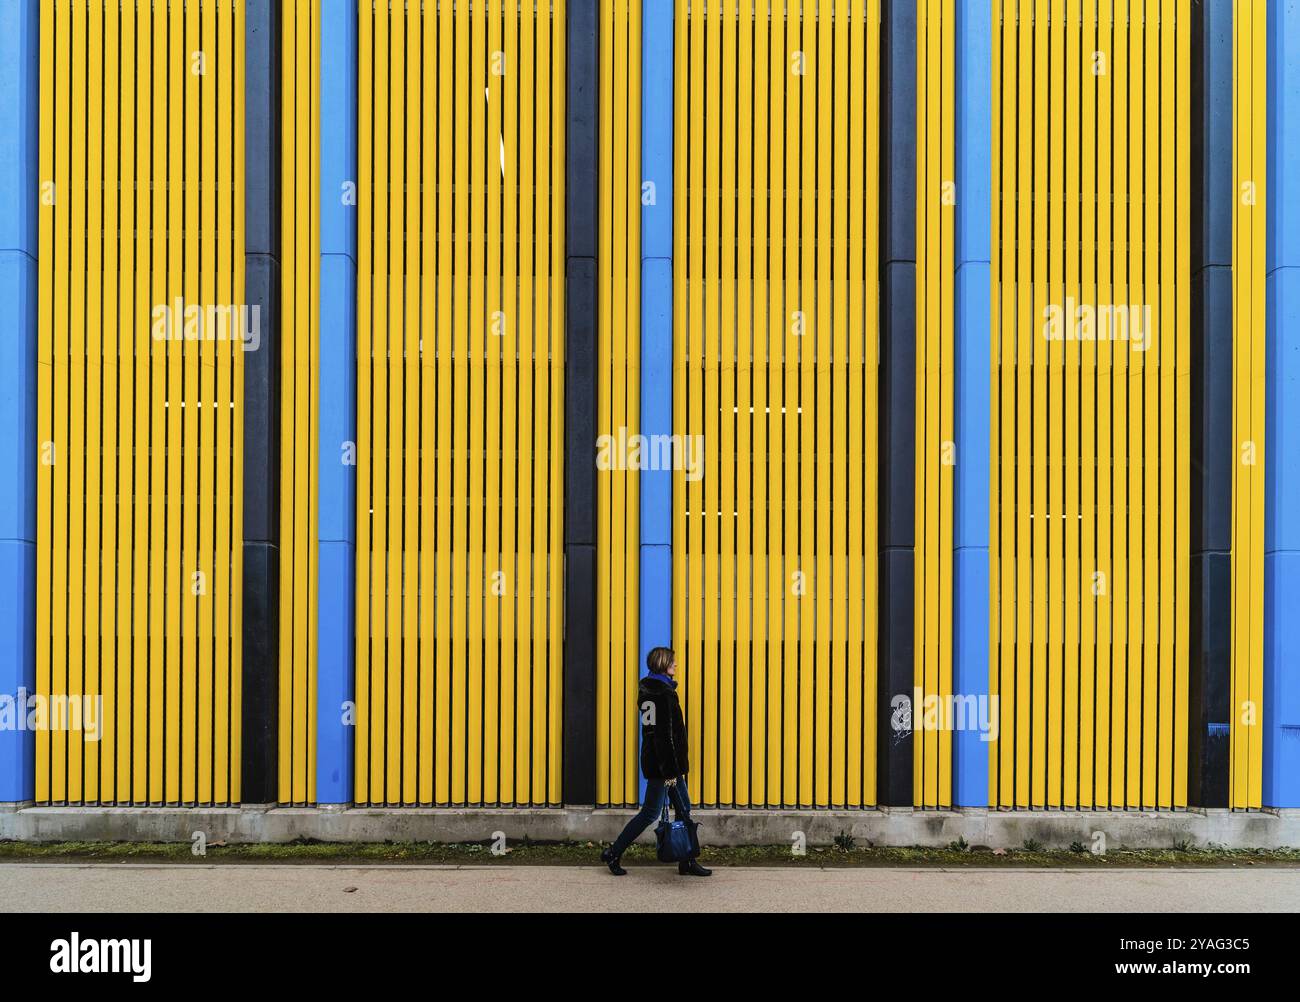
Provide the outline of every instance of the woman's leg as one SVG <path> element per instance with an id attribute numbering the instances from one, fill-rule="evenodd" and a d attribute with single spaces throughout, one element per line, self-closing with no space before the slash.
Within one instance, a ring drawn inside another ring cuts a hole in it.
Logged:
<path id="1" fill-rule="evenodd" d="M 667 792 L 673 804 L 678 821 L 689 819 L 691 806 L 685 776 L 681 776 L 673 786 L 667 788 Z M 679 863 L 679 874 L 706 877 L 711 875 L 712 871 L 701 866 L 696 858 Z"/>
<path id="2" fill-rule="evenodd" d="M 681 776 L 674 785 L 667 787 L 667 792 L 673 806 L 676 820 L 684 820 L 689 817 L 691 806 L 687 788 L 685 776 Z"/>
<path id="3" fill-rule="evenodd" d="M 664 781 L 660 779 L 649 779 L 647 784 L 644 802 L 640 810 L 627 824 L 613 844 L 610 851 L 615 858 L 620 857 L 629 845 L 652 823 L 658 818 L 663 808 L 666 788 Z"/>

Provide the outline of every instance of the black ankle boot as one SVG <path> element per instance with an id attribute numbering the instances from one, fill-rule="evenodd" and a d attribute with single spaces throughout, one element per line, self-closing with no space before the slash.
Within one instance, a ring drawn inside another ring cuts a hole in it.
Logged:
<path id="1" fill-rule="evenodd" d="M 711 870 L 703 867 L 699 864 L 697 859 L 692 859 L 688 861 L 679 863 L 679 875 L 691 875 L 701 877 L 707 877 L 713 874 Z"/>
<path id="2" fill-rule="evenodd" d="M 612 848 L 602 850 L 600 857 L 601 861 L 605 863 L 613 875 L 618 876 L 626 875 L 627 871 L 620 865 L 621 861 L 621 856 L 613 855 Z"/>

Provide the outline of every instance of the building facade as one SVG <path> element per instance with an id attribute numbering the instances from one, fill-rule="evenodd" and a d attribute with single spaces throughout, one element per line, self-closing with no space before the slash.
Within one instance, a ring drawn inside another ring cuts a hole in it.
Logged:
<path id="1" fill-rule="evenodd" d="M 1186 814 L 1193 833 L 1210 837 L 1210 811 L 1289 819 L 1300 798 L 1300 488 L 1287 456 L 1300 441 L 1300 169 L 1300 4 L 1289 0 L 833 0 L 801 4 L 651 0 L 396 4 L 365 0 L 11 0 L 0 17 L 0 274 L 4 295 L 0 503 L 0 800 L 18 834 L 88 823 L 56 809 L 346 808 L 380 820 L 438 808 L 598 817 L 639 802 L 637 681 L 651 646 L 676 649 L 697 804 L 726 813 Z"/>

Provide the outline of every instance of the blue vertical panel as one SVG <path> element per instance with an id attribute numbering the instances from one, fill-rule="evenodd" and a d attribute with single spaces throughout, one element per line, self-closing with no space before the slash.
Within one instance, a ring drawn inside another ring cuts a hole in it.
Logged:
<path id="1" fill-rule="evenodd" d="M 354 741 L 350 725 L 345 723 L 344 707 L 353 700 L 355 579 L 356 297 L 356 185 L 358 74 L 357 51 L 357 0 L 323 0 L 320 34 L 321 97 L 320 122 L 320 302 L 319 443 L 318 593 L 317 802 L 323 804 L 343 804 L 352 801 Z"/>
<path id="2" fill-rule="evenodd" d="M 1300 808 L 1300 619 L 1295 615 L 1300 606 L 1300 467 L 1293 459 L 1300 450 L 1300 0 L 1278 0 L 1268 6 L 1268 182 L 1266 426 L 1265 658 L 1263 804 L 1273 808 Z"/>
<path id="3" fill-rule="evenodd" d="M 672 256 L 673 244 L 672 191 L 673 165 L 673 0 L 644 0 L 642 44 L 642 247 L 640 431 L 649 439 L 672 434 Z M 642 666 L 650 648 L 671 643 L 671 604 L 672 470 L 644 470 L 640 480 L 640 649 Z M 651 455 L 661 455 L 661 450 L 651 449 Z"/>
<path id="4" fill-rule="evenodd" d="M 652 444 L 656 436 L 672 435 L 673 373 L 672 369 L 673 131 L 674 0 L 643 0 L 642 37 L 642 150 L 641 341 L 640 430 Z M 649 649 L 672 642 L 672 469 L 642 470 L 640 484 L 639 646 L 642 672 Z M 674 453 L 651 446 L 649 454 L 656 457 Z"/>
<path id="5" fill-rule="evenodd" d="M 990 383 L 991 100 L 991 4 L 986 0 L 960 0 L 956 11 L 956 153 L 957 173 L 955 351 L 955 435 L 956 439 L 954 593 L 954 692 L 964 697 L 989 698 L 989 609 Z M 954 807 L 988 806 L 988 745 L 969 717 L 954 739 Z"/>
<path id="6" fill-rule="evenodd" d="M 39 72 L 38 7 L 36 0 L 6 0 L 0 7 L 0 305 L 0 426 L 5 432 L 0 438 L 0 803 L 32 800 L 34 768 L 32 733 L 25 728 L 26 698 L 34 686 L 35 576 L 35 485 L 37 373 L 37 249 Z"/>

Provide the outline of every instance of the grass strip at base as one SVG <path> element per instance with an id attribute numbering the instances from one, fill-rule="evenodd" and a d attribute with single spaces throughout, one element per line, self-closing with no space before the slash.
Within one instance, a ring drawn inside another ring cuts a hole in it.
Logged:
<path id="1" fill-rule="evenodd" d="M 508 852 L 494 853 L 491 843 L 432 843 L 426 842 L 340 843 L 300 840 L 286 843 L 207 844 L 204 854 L 195 854 L 192 843 L 106 842 L 34 842 L 0 841 L 0 862 L 112 862 L 366 864 L 407 863 L 458 865 L 599 865 L 600 843 L 508 841 Z M 808 847 L 804 855 L 795 855 L 788 845 L 705 847 L 700 861 L 706 866 L 856 867 L 1136 867 L 1300 866 L 1300 849 L 1232 849 L 1220 846 L 1155 849 L 1112 848 L 1102 856 L 1083 849 L 1052 849 L 1036 846 L 993 850 L 987 847 L 882 847 L 846 844 Z M 633 845 L 623 859 L 630 864 L 657 864 L 652 845 Z"/>

